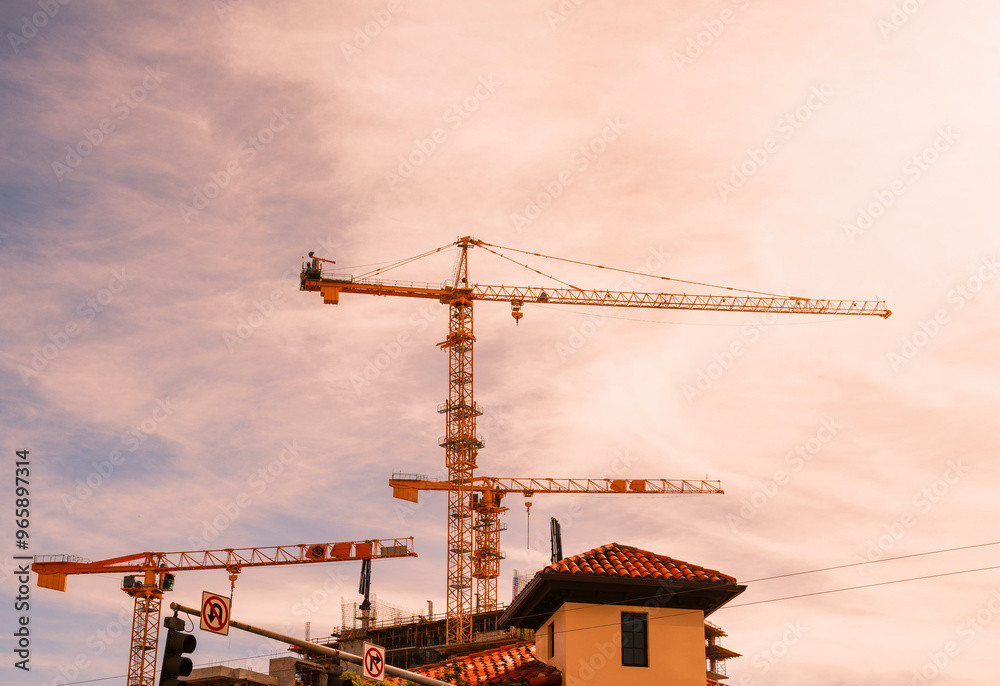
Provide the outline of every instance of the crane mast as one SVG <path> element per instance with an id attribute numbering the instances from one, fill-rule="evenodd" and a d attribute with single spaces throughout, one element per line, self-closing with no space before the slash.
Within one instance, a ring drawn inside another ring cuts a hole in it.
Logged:
<path id="1" fill-rule="evenodd" d="M 449 330 L 447 338 L 439 346 L 449 352 L 449 378 L 448 401 L 439 411 L 446 416 L 446 432 L 440 444 L 445 450 L 445 459 L 449 485 L 448 495 L 447 549 L 448 561 L 446 634 L 448 643 L 466 643 L 471 631 L 472 597 L 471 578 L 480 579 L 481 568 L 473 558 L 474 532 L 470 502 L 470 484 L 477 466 L 476 459 L 483 442 L 476 430 L 476 420 L 483 410 L 474 401 L 473 365 L 474 355 L 473 302 L 468 291 L 468 240 L 459 241 L 459 252 L 454 278 L 454 290 L 449 299 Z"/>
<path id="2" fill-rule="evenodd" d="M 468 236 L 457 239 L 458 254 L 451 285 L 356 278 L 347 274 L 324 275 L 320 262 L 333 263 L 309 253 L 310 260 L 303 263 L 299 290 L 320 292 L 326 304 L 338 304 L 341 293 L 433 299 L 449 306 L 449 335 L 439 346 L 449 353 L 448 401 L 437 409 L 446 416 L 446 432 L 439 444 L 444 448 L 448 481 L 433 483 L 421 478 L 397 479 L 395 474 L 392 482 L 396 496 L 416 502 L 418 490 L 444 490 L 448 491 L 447 554 L 447 643 L 470 643 L 473 587 L 481 609 L 491 610 L 497 607 L 496 586 L 502 554 L 500 550 L 501 514 L 509 509 L 500 505 L 505 494 L 518 491 L 529 497 L 534 493 L 723 493 L 717 482 L 670 482 L 666 480 L 557 480 L 511 480 L 475 476 L 478 451 L 485 446 L 476 429 L 476 418 L 484 412 L 474 399 L 473 366 L 474 355 L 473 304 L 476 300 L 510 303 L 513 318 L 520 321 L 525 303 L 715 311 L 890 316 L 882 301 L 824 300 L 756 293 L 737 295 L 647 293 L 575 288 L 546 288 L 472 284 L 469 280 L 468 250 L 479 246 L 495 254 L 499 247 Z M 536 484 L 522 487 L 524 481 Z"/>

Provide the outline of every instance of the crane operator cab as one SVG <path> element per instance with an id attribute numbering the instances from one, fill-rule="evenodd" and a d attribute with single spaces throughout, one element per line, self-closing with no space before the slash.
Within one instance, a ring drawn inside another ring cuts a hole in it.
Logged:
<path id="1" fill-rule="evenodd" d="M 321 273 L 320 260 L 314 256 L 314 252 L 310 251 L 308 254 L 310 259 L 303 262 L 301 275 L 300 276 L 302 281 L 309 279 L 317 279 L 321 278 Z"/>

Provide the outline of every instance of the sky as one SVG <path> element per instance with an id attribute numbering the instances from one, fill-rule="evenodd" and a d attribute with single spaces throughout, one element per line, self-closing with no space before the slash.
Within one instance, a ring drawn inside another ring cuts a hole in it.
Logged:
<path id="1" fill-rule="evenodd" d="M 5 465 L 1 632 L 4 684 L 125 683 L 131 603 L 117 575 L 71 577 L 66 594 L 30 586 L 29 609 L 17 610 L 19 555 L 73 554 L 96 560 L 145 551 L 180 551 L 413 536 L 418 558 L 376 562 L 371 580 L 378 599 L 415 611 L 445 608 L 445 496 L 425 493 L 417 506 L 393 499 L 387 481 L 394 471 L 442 476 L 444 421 L 436 407 L 447 398 L 447 308 L 434 301 L 344 294 L 336 307 L 297 287 L 301 260 L 310 251 L 336 262 L 335 273 L 356 275 L 472 236 L 493 244 L 646 274 L 639 276 L 506 252 L 533 271 L 476 248 L 468 256 L 474 283 L 595 288 L 703 293 L 720 286 L 812 298 L 884 300 L 891 318 L 528 306 L 517 325 L 501 302 L 476 304 L 475 398 L 485 409 L 478 475 L 720 479 L 725 495 L 658 496 L 536 495 L 529 522 L 521 496 L 508 496 L 499 600 L 509 603 L 512 574 L 537 571 L 549 561 L 548 518 L 560 520 L 566 556 L 616 541 L 731 574 L 749 589 L 711 619 L 728 633 L 730 684 L 812 686 L 859 683 L 972 685 L 1000 663 L 1000 551 L 996 534 L 998 362 L 1000 242 L 996 206 L 1000 6 L 990 2 L 694 0 L 626 4 L 582 0 L 464 4 L 427 1 L 128 3 L 118 1 L 18 0 L 0 5 L 0 308 L 0 439 Z M 341 625 L 341 602 L 357 602 L 358 563 L 246 569 L 234 588 L 233 618 L 295 635 L 327 635 Z M 229 638 L 201 635 L 195 662 L 266 668 L 266 654 L 286 646 L 234 632 Z M 449 248 L 384 274 L 383 278 L 443 284 L 452 274 L 456 252 Z M 225 571 L 181 573 L 169 600 L 195 606 L 202 591 L 227 592 Z M 29 450 L 28 550 L 16 548 L 16 454 Z M 12 636 L 24 616 L 30 623 L 30 672 L 16 668 Z"/>

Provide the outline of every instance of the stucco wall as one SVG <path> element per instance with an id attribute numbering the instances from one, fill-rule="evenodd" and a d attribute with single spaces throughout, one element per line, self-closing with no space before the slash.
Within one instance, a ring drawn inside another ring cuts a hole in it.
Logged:
<path id="1" fill-rule="evenodd" d="M 566 603 L 536 632 L 536 658 L 558 667 L 563 672 L 565 686 L 582 686 L 586 684 L 627 684 L 634 686 L 703 686 L 705 679 L 704 615 L 701 611 L 637 606 Z M 648 667 L 622 667 L 621 662 L 621 612 L 640 612 L 648 615 Z M 555 622 L 555 658 L 548 658 L 548 624 Z"/>

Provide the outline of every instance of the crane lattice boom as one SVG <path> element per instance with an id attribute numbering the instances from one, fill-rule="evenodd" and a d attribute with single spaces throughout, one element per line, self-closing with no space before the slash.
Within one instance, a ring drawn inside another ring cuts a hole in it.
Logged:
<path id="1" fill-rule="evenodd" d="M 346 542 L 200 551 L 168 552 L 147 552 L 99 561 L 84 560 L 73 556 L 36 556 L 32 568 L 39 576 L 38 585 L 46 588 L 46 577 L 64 577 L 69 574 L 167 572 L 220 569 L 240 569 L 250 567 L 369 559 L 417 555 L 413 550 L 413 537 Z M 64 582 L 58 590 L 66 590 Z"/>
<path id="2" fill-rule="evenodd" d="M 883 301 L 834 300 L 811 299 L 792 296 L 783 296 L 691 294 L 528 287 L 476 284 L 471 288 L 459 289 L 423 283 L 371 279 L 355 280 L 349 274 L 323 278 L 317 287 L 302 290 L 320 290 L 328 304 L 337 304 L 339 293 L 359 293 L 385 296 L 390 295 L 432 299 L 443 301 L 459 294 L 471 300 L 500 302 L 563 305 L 604 306 L 658 309 L 797 314 L 873 315 L 886 318 L 892 314 Z"/>
<path id="3" fill-rule="evenodd" d="M 134 606 L 129 663 L 126 683 L 130 686 L 152 686 L 156 665 L 160 613 L 163 593 L 173 589 L 170 580 L 175 571 L 226 569 L 233 584 L 242 569 L 249 567 L 328 562 L 398 557 L 415 557 L 412 538 L 403 538 L 282 546 L 165 553 L 161 552 L 146 552 L 98 561 L 92 561 L 69 555 L 35 556 L 31 569 L 38 575 L 37 586 L 62 591 L 66 590 L 67 576 L 72 574 L 125 573 L 143 574 L 141 578 L 127 577 L 121 589 L 134 599 Z"/>
<path id="4" fill-rule="evenodd" d="M 547 493 L 588 494 L 640 493 L 657 494 L 724 494 L 719 480 L 618 479 L 564 479 L 542 478 L 502 478 L 481 476 L 472 478 L 468 488 L 481 493 L 494 493 L 502 495 L 517 493 L 530 497 L 534 494 Z M 418 491 L 447 491 L 453 486 L 449 481 L 436 481 L 420 475 L 394 474 L 390 481 L 394 497 L 418 503 Z"/>

